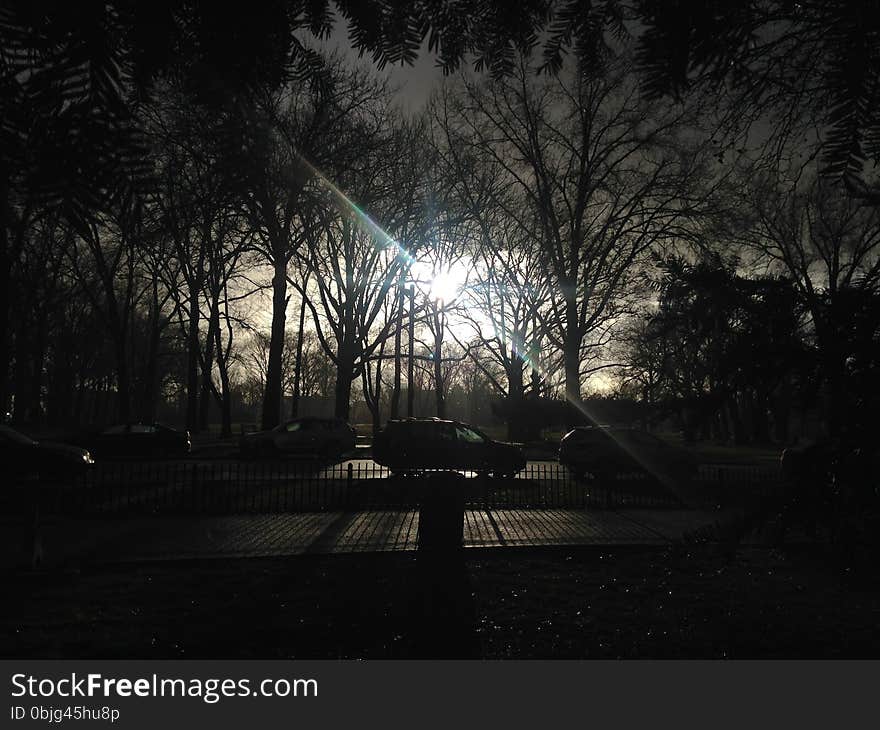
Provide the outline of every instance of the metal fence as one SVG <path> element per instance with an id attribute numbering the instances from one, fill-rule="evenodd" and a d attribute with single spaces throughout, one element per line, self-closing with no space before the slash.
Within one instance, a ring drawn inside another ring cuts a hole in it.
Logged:
<path id="1" fill-rule="evenodd" d="M 42 514 L 97 516 L 103 515 L 271 513 L 405 509 L 416 508 L 426 492 L 438 484 L 429 474 L 391 475 L 386 468 L 364 461 L 325 465 L 290 461 L 212 462 L 169 461 L 104 463 L 66 483 L 44 484 L 30 483 L 4 493 L 6 513 L 39 505 Z M 638 474 L 620 474 L 611 480 L 577 479 L 557 463 L 530 464 L 513 478 L 494 478 L 465 473 L 451 477 L 463 491 L 467 509 L 513 509 L 651 507 L 676 507 L 696 501 L 710 504 L 735 502 L 739 497 L 772 493 L 778 486 L 777 471 L 760 467 L 702 466 L 695 481 L 685 489 Z"/>

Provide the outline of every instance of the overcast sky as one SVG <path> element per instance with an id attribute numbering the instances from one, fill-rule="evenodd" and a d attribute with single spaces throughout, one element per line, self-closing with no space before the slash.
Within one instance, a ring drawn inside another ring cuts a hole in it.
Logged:
<path id="1" fill-rule="evenodd" d="M 434 87 L 442 77 L 442 72 L 436 65 L 436 56 L 427 50 L 427 40 L 423 45 L 418 58 L 413 66 L 396 64 L 386 66 L 383 72 L 388 75 L 394 86 L 400 86 L 398 97 L 404 107 L 411 111 L 419 111 L 424 105 Z M 358 52 L 352 49 L 348 36 L 348 26 L 338 15 L 333 33 L 327 43 L 327 48 L 337 48 L 353 60 L 358 60 Z M 367 54 L 361 60 L 376 68 L 371 56 Z"/>

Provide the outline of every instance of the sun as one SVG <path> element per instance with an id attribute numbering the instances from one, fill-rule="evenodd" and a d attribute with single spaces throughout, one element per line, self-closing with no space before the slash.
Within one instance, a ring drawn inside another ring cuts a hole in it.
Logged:
<path id="1" fill-rule="evenodd" d="M 442 271 L 435 275 L 431 281 L 429 288 L 429 296 L 436 301 L 446 303 L 450 303 L 457 299 L 461 293 L 464 282 L 463 278 L 450 270 Z"/>
<path id="2" fill-rule="evenodd" d="M 457 262 L 451 265 L 439 266 L 424 262 L 416 262 L 411 272 L 416 283 L 425 296 L 434 301 L 449 304 L 459 299 L 467 285 L 469 269 L 461 262 Z"/>

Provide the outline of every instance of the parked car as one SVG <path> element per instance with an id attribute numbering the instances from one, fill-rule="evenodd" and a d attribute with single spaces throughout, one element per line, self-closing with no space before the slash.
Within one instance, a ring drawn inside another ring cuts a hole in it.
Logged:
<path id="1" fill-rule="evenodd" d="M 189 432 L 177 430 L 161 424 L 126 423 L 112 426 L 99 433 L 90 440 L 90 449 L 98 459 L 130 458 L 171 458 L 185 456 L 191 451 L 191 440 Z"/>
<path id="2" fill-rule="evenodd" d="M 621 473 L 645 473 L 661 479 L 679 481 L 690 479 L 696 472 L 696 463 L 689 453 L 647 432 L 632 428 L 595 426 L 575 428 L 564 435 L 560 443 L 559 462 L 566 467 L 578 478 L 588 473 L 600 478 L 612 478 Z"/>
<path id="3" fill-rule="evenodd" d="M 525 454 L 518 445 L 495 441 L 474 427 L 457 421 L 432 418 L 391 420 L 377 435 L 373 443 L 373 460 L 395 472 L 413 471 L 434 469 L 467 470 L 499 476 L 511 476 L 523 469 L 526 463 Z"/>
<path id="4" fill-rule="evenodd" d="M 353 428 L 341 418 L 328 418 L 309 417 L 290 420 L 270 430 L 244 434 L 239 441 L 240 454 L 247 459 L 262 456 L 287 455 L 319 458 L 325 460 L 337 459 L 355 448 L 356 434 Z"/>
<path id="5" fill-rule="evenodd" d="M 5 475 L 17 480 L 36 479 L 43 481 L 73 478 L 81 475 L 95 463 L 88 450 L 65 444 L 35 440 L 6 425 L 0 425 L 0 457 Z"/>

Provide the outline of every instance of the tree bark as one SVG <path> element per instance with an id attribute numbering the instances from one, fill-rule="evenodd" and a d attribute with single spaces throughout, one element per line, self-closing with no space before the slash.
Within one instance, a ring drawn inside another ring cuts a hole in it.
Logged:
<path id="1" fill-rule="evenodd" d="M 46 350 L 46 342 L 48 335 L 48 326 L 46 308 L 41 307 L 34 338 L 32 342 L 33 348 L 30 354 L 30 369 L 31 373 L 30 388 L 31 394 L 30 398 L 31 410 L 28 421 L 35 424 L 44 422 L 44 413 L 42 401 L 43 373 Z"/>
<path id="2" fill-rule="evenodd" d="M 221 412 L 221 436 L 228 437 L 232 435 L 232 421 L 231 394 L 227 362 L 223 352 L 221 335 L 219 325 L 215 331 L 216 343 L 217 363 L 221 386 L 221 400 L 220 404 Z"/>
<path id="3" fill-rule="evenodd" d="M 200 313 L 198 299 L 198 290 L 192 283 L 189 288 L 189 316 L 187 342 L 187 389 L 186 428 L 192 432 L 198 432 L 198 418 L 199 364 L 198 360 L 199 342 L 199 327 Z"/>
<path id="4" fill-rule="evenodd" d="M 158 358 L 160 342 L 160 331 L 159 322 L 160 316 L 158 298 L 158 283 L 155 276 L 152 283 L 152 294 L 149 324 L 149 342 L 145 377 L 140 415 L 148 423 L 155 421 L 158 396 L 158 383 L 159 379 L 158 368 Z"/>
<path id="5" fill-rule="evenodd" d="M 411 419 L 414 415 L 414 397 L 415 393 L 414 384 L 414 318 L 415 312 L 415 286 L 410 286 L 409 293 L 410 308 L 408 326 L 408 376 L 407 383 L 408 387 L 407 396 L 407 416 Z"/>
<path id="6" fill-rule="evenodd" d="M 577 325 L 578 310 L 576 301 L 570 298 L 566 305 L 566 316 L 567 320 L 563 348 L 564 371 L 565 381 L 565 394 L 568 405 L 567 411 L 569 418 L 568 426 L 573 426 L 582 420 L 580 380 L 580 348 L 582 338 Z"/>
<path id="7" fill-rule="evenodd" d="M 301 296 L 298 331 L 297 346 L 295 360 L 294 382 L 293 389 L 291 411 L 291 417 L 295 419 L 298 415 L 301 392 L 302 374 L 302 360 L 304 333 L 304 325 L 306 309 L 306 297 L 304 293 Z M 305 282 L 303 288 L 305 291 Z"/>
<path id="8" fill-rule="evenodd" d="M 115 350 L 117 363 L 118 413 L 118 420 L 122 423 L 128 423 L 131 418 L 131 393 L 130 372 L 127 355 L 127 350 L 125 338 L 121 336 L 117 336 Z"/>
<path id="9" fill-rule="evenodd" d="M 525 410 L 523 361 L 514 355 L 508 370 L 508 403 L 507 426 L 507 438 L 511 441 L 521 441 L 528 432 L 528 426 L 525 422 Z"/>
<path id="10" fill-rule="evenodd" d="M 334 415 L 338 418 L 348 420 L 350 416 L 350 402 L 352 383 L 352 377 L 340 371 L 337 377 L 335 388 L 335 406 Z"/>
<path id="11" fill-rule="evenodd" d="M 334 393 L 335 393 L 335 403 L 334 416 L 346 420 L 350 417 L 350 403 L 354 365 L 354 354 L 353 349 L 348 343 L 344 343 L 338 353 L 338 367 Z"/>
<path id="12" fill-rule="evenodd" d="M 202 381 L 199 408 L 199 428 L 203 431 L 208 430 L 211 403 L 214 398 L 214 386 L 212 380 L 212 372 L 214 360 L 214 349 L 216 341 L 216 332 L 220 329 L 219 312 L 219 297 L 212 293 L 212 299 L 208 322 L 208 329 L 205 342 L 204 355 L 201 361 Z"/>
<path id="13" fill-rule="evenodd" d="M 435 305 L 433 314 L 434 316 L 434 338 L 433 367 L 434 375 L 436 416 L 441 419 L 446 419 L 445 386 L 442 370 L 442 353 L 444 328 L 445 324 L 442 320 L 442 316 Z"/>
<path id="14" fill-rule="evenodd" d="M 282 384 L 282 361 L 286 323 L 286 310 L 288 305 L 286 259 L 285 255 L 276 255 L 274 265 L 273 288 L 273 311 L 266 381 L 263 403 L 261 424 L 264 431 L 273 428 L 279 424 L 281 419 Z"/>
<path id="15" fill-rule="evenodd" d="M 22 317 L 15 333 L 14 351 L 21 354 L 15 358 L 11 390 L 14 397 L 14 406 L 12 412 L 12 420 L 14 424 L 25 424 L 29 416 L 30 406 L 29 402 L 30 390 L 24 387 L 28 377 L 27 368 L 27 359 L 23 354 L 29 346 L 28 340 L 28 333 L 32 333 L 32 327 L 29 321 Z"/>
<path id="16" fill-rule="evenodd" d="M 404 306 L 405 292 L 403 284 L 403 276 L 398 277 L 398 283 L 396 295 L 397 315 L 397 325 L 395 329 L 394 348 L 393 386 L 390 403 L 390 418 L 395 419 L 399 418 L 399 414 L 401 387 L 402 364 L 401 359 L 402 330 L 404 315 Z"/>

